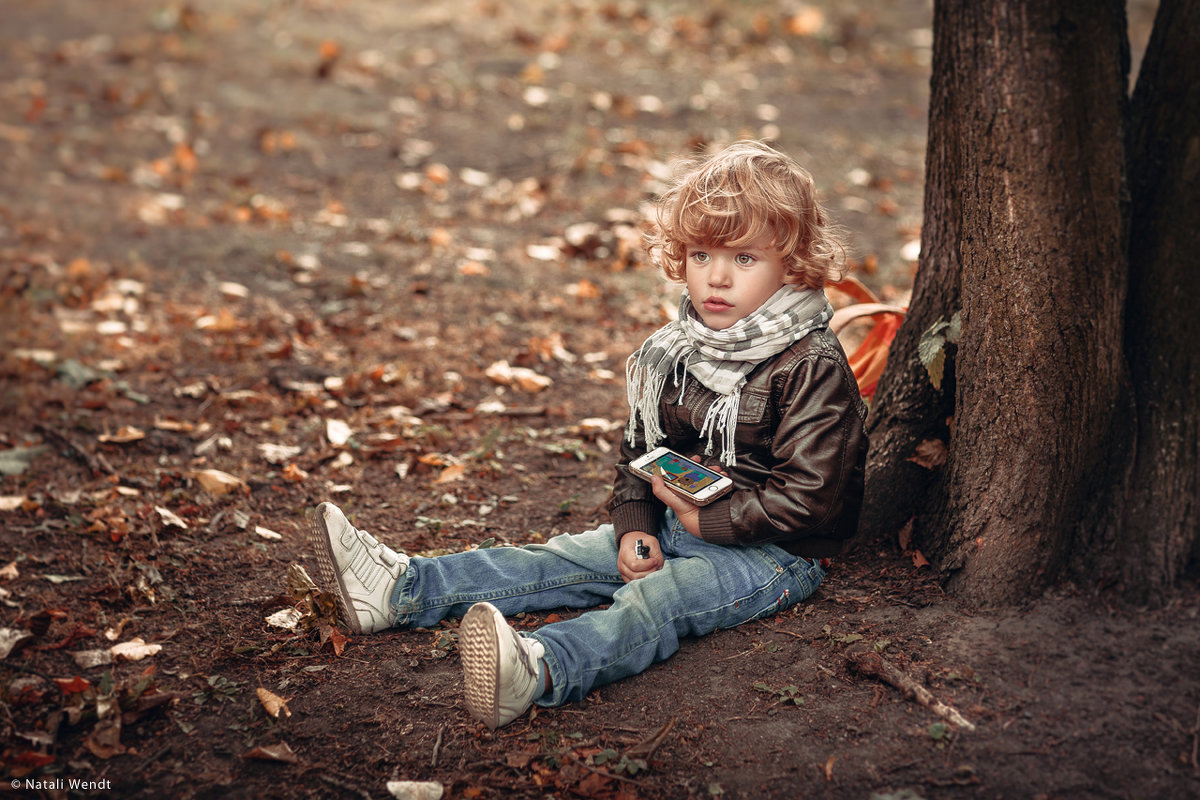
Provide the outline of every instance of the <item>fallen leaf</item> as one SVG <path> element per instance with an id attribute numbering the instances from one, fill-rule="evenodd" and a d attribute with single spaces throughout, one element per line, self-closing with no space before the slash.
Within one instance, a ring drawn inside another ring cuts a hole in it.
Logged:
<path id="1" fill-rule="evenodd" d="M 28 631 L 23 629 L 0 628 L 0 660 L 6 659 L 8 655 L 20 645 L 29 639 L 33 638 L 33 634 Z"/>
<path id="2" fill-rule="evenodd" d="M 788 33 L 795 36 L 810 37 L 818 33 L 823 26 L 825 21 L 824 12 L 820 9 L 813 6 L 801 6 L 797 12 L 787 18 L 785 26 Z"/>
<path id="3" fill-rule="evenodd" d="M 17 567 L 17 563 L 15 560 L 10 562 L 0 569 L 0 580 L 9 581 L 14 580 L 19 577 L 19 572 Z"/>
<path id="4" fill-rule="evenodd" d="M 490 272 L 489 268 L 484 264 L 478 261 L 473 260 L 469 260 L 460 264 L 458 268 L 459 274 L 466 276 L 487 276 Z"/>
<path id="5" fill-rule="evenodd" d="M 215 469 L 196 470 L 191 473 L 206 491 L 219 496 L 227 494 L 235 490 L 249 494 L 249 486 L 241 479 L 228 473 Z"/>
<path id="6" fill-rule="evenodd" d="M 406 781 L 388 781 L 386 785 L 387 791 L 398 800 L 440 800 L 444 793 L 444 788 L 440 783 L 432 782 Z"/>
<path id="7" fill-rule="evenodd" d="M 294 608 L 284 608 L 264 618 L 268 625 L 286 630 L 296 630 L 302 616 L 301 612 Z"/>
<path id="8" fill-rule="evenodd" d="M 309 475 L 307 472 L 295 464 L 289 464 L 282 470 L 282 475 L 284 479 L 295 483 L 299 483 L 308 479 Z"/>
<path id="9" fill-rule="evenodd" d="M 346 444 L 354 433 L 349 425 L 343 421 L 331 419 L 326 421 L 326 436 L 329 442 L 335 446 L 342 446 Z"/>
<path id="10" fill-rule="evenodd" d="M 281 540 L 284 538 L 281 534 L 261 526 L 255 526 L 254 530 L 255 534 L 264 539 L 275 541 Z"/>
<path id="11" fill-rule="evenodd" d="M 939 439 L 925 439 L 919 443 L 915 449 L 914 455 L 906 459 L 925 468 L 932 470 L 945 464 L 947 459 L 947 449 L 945 443 Z"/>
<path id="12" fill-rule="evenodd" d="M 162 650 L 162 645 L 156 644 L 147 644 L 139 637 L 126 642 L 113 645 L 110 651 L 114 659 L 129 661 L 136 661 L 156 654 Z"/>
<path id="13" fill-rule="evenodd" d="M 183 529 L 188 529 L 187 523 L 171 511 L 161 506 L 155 506 L 154 509 L 159 515 L 164 526 L 171 527 L 177 527 Z"/>
<path id="14" fill-rule="evenodd" d="M 267 713 L 278 719 L 281 713 L 286 717 L 293 715 L 287 705 L 287 700 L 278 696 L 265 688 L 259 687 L 256 692 L 257 696 Z"/>
<path id="15" fill-rule="evenodd" d="M 437 479 L 434 482 L 434 484 L 442 484 L 463 479 L 465 476 L 466 464 L 454 464 L 444 468 Z"/>
<path id="16" fill-rule="evenodd" d="M 195 428 L 195 424 L 188 422 L 161 418 L 157 418 L 154 423 L 155 429 L 176 432 L 192 432 Z"/>
<path id="17" fill-rule="evenodd" d="M 24 505 L 26 498 L 23 496 L 0 496 L 0 511 L 14 511 L 20 508 Z"/>
<path id="18" fill-rule="evenodd" d="M 919 550 L 912 550 L 912 559 L 915 567 L 919 568 L 930 565 L 928 561 Z"/>
<path id="19" fill-rule="evenodd" d="M 87 680 L 80 676 L 76 676 L 70 679 L 57 678 L 53 679 L 55 683 L 64 694 L 74 694 L 84 692 L 93 685 Z"/>
<path id="20" fill-rule="evenodd" d="M 485 376 L 497 384 L 508 386 L 514 386 L 528 392 L 535 393 L 543 390 L 550 386 L 553 382 L 551 378 L 539 374 L 530 369 L 522 367 L 513 367 L 506 361 L 498 361 L 489 366 L 485 371 Z"/>
<path id="21" fill-rule="evenodd" d="M 833 769 L 836 757 L 835 755 L 831 755 L 826 762 L 824 766 L 824 774 L 827 782 L 832 781 L 833 777 Z"/>
<path id="22" fill-rule="evenodd" d="M 242 757 L 249 759 L 276 761 L 294 764 L 299 763 L 299 759 L 289 746 L 284 742 L 273 745 L 255 747 Z"/>
<path id="23" fill-rule="evenodd" d="M 100 720 L 84 742 L 88 750 L 97 758 L 106 759 L 126 753 L 126 748 L 120 743 L 121 725 L 119 716 Z"/>
<path id="24" fill-rule="evenodd" d="M 302 452 L 302 448 L 298 446 L 269 443 L 259 443 L 257 448 L 264 459 L 271 464 L 282 465 L 294 458 Z"/>

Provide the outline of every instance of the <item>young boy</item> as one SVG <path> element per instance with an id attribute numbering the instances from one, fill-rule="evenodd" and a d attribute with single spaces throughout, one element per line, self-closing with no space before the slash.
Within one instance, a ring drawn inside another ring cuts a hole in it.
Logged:
<path id="1" fill-rule="evenodd" d="M 558 535 L 544 544 L 476 550 L 432 558 L 408 558 L 355 527 L 330 503 L 319 505 L 310 531 L 323 580 L 335 592 L 347 624 L 360 635 L 390 627 L 428 627 L 447 617 L 462 616 L 458 646 L 464 673 L 464 700 L 470 715 L 494 730 L 524 714 L 534 704 L 553 706 L 582 699 L 594 687 L 639 673 L 677 651 L 682 636 L 700 635 L 779 612 L 812 595 L 825 575 L 821 560 L 834 555 L 855 529 L 863 484 L 865 409 L 841 346 L 826 326 L 833 313 L 821 288 L 840 268 L 842 250 L 817 200 L 810 175 L 784 155 L 762 144 L 744 140 L 692 165 L 663 197 L 649 245 L 670 278 L 685 283 L 677 319 L 651 335 L 627 363 L 630 415 L 609 507 L 611 522 L 587 533 Z M 628 470 L 629 462 L 661 443 L 707 462 L 732 477 L 734 491 L 701 508 L 665 486 L 661 476 L 648 483 Z M 563 607 L 586 608 L 609 606 L 517 635 L 504 616 Z"/>

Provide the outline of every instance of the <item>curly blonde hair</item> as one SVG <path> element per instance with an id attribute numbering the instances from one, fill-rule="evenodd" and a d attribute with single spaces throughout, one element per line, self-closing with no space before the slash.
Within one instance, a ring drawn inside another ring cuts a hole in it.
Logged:
<path id="1" fill-rule="evenodd" d="M 688 244 L 704 247 L 739 247 L 768 233 L 786 268 L 785 282 L 821 290 L 827 281 L 837 280 L 845 273 L 845 251 L 840 228 L 833 224 L 818 201 L 812 175 L 793 160 L 762 142 L 742 139 L 707 157 L 683 161 L 681 174 L 659 200 L 655 224 L 645 239 L 649 250 L 671 280 L 684 281 Z"/>

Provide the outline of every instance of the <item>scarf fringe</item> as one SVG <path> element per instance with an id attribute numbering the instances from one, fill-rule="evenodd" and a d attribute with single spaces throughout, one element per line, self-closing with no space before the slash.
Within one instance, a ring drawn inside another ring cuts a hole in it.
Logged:
<path id="1" fill-rule="evenodd" d="M 649 337 L 626 361 L 627 394 L 630 408 L 625 440 L 636 447 L 639 418 L 647 452 L 666 438 L 658 408 L 669 376 L 680 385 L 677 403 L 682 401 L 688 373 L 718 395 L 707 410 L 700 433 L 707 440 L 705 455 L 711 455 L 719 438 L 721 462 L 728 467 L 736 464 L 735 439 L 741 394 L 746 376 L 760 362 L 782 351 L 812 331 L 825 328 L 833 312 L 823 292 L 785 286 L 755 314 L 730 329 L 712 332 L 696 318 L 686 289 L 681 297 L 679 320 L 665 325 Z"/>

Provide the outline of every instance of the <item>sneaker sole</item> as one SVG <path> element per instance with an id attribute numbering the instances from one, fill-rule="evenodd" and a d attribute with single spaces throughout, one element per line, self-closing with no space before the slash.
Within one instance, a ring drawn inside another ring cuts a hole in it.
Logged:
<path id="1" fill-rule="evenodd" d="M 488 604 L 478 604 L 468 610 L 461 623 L 458 646 L 464 675 L 464 700 L 470 715 L 493 730 L 499 727 L 498 712 L 499 656 L 499 640 L 491 608 Z"/>
<path id="2" fill-rule="evenodd" d="M 362 635 L 362 630 L 353 609 L 349 607 L 346 600 L 347 590 L 339 572 L 335 566 L 332 546 L 329 532 L 325 524 L 321 506 L 318 506 L 316 512 L 310 522 L 309 539 L 316 553 L 319 570 L 324 587 L 335 587 L 339 613 L 342 620 L 355 635 Z"/>

